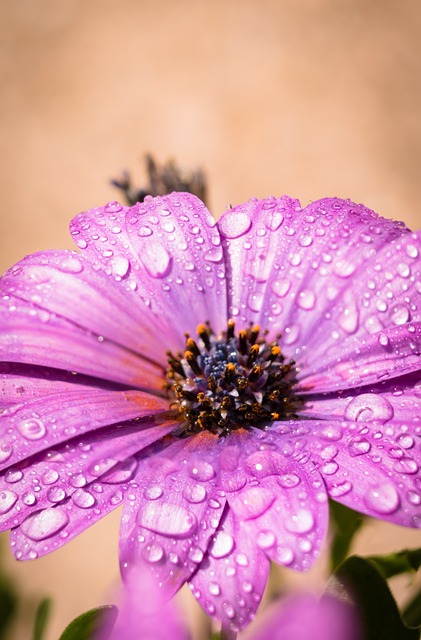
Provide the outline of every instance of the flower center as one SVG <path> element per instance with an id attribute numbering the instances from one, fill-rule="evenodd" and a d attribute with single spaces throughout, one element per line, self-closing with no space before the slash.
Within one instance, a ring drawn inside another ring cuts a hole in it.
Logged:
<path id="1" fill-rule="evenodd" d="M 226 331 L 216 337 L 209 325 L 200 324 L 197 329 L 198 339 L 194 340 L 186 333 L 186 351 L 175 356 L 168 351 L 169 366 L 166 376 L 166 389 L 175 398 L 170 407 L 177 409 L 183 424 L 182 433 L 195 433 L 205 430 L 222 435 L 241 428 L 257 427 L 262 428 L 272 421 L 294 417 L 301 401 L 293 393 L 297 371 L 293 360 L 286 362 L 278 343 L 280 336 L 269 344 L 260 335 L 260 327 L 256 325 L 235 334 L 235 322 L 229 319 Z"/>

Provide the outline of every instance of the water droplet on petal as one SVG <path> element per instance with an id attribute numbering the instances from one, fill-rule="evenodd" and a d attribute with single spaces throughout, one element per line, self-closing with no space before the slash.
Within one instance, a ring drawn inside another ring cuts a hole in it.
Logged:
<path id="1" fill-rule="evenodd" d="M 223 255 L 223 251 L 221 246 L 220 246 L 213 248 L 209 249 L 205 255 L 205 260 L 209 262 L 216 263 L 220 262 L 222 259 Z"/>
<path id="2" fill-rule="evenodd" d="M 57 471 L 53 469 L 49 469 L 43 474 L 42 478 L 42 482 L 46 485 L 54 484 L 58 479 L 59 475 Z"/>
<path id="3" fill-rule="evenodd" d="M 46 433 L 46 429 L 42 421 L 36 418 L 32 418 L 24 421 L 18 424 L 18 429 L 22 436 L 29 440 L 38 440 L 44 437 Z"/>
<path id="4" fill-rule="evenodd" d="M 285 545 L 277 547 L 276 552 L 276 558 L 279 563 L 287 566 L 291 564 L 295 559 L 295 555 L 293 549 Z"/>
<path id="5" fill-rule="evenodd" d="M 56 503 L 60 502 L 66 498 L 66 493 L 64 489 L 58 486 L 59 487 L 53 487 L 49 489 L 47 493 L 47 497 L 50 501 L 51 502 Z"/>
<path id="6" fill-rule="evenodd" d="M 154 500 L 158 499 L 163 495 L 163 491 L 161 487 L 157 485 L 153 485 L 153 486 L 147 488 L 144 493 L 145 497 L 149 500 Z"/>
<path id="7" fill-rule="evenodd" d="M 287 488 L 291 488 L 295 487 L 300 483 L 300 479 L 296 474 L 292 473 L 287 473 L 289 474 L 283 474 L 278 477 L 278 482 L 282 487 Z"/>
<path id="8" fill-rule="evenodd" d="M 410 314 L 409 310 L 406 305 L 402 304 L 398 304 L 391 309 L 391 313 L 390 317 L 392 322 L 396 325 L 402 325 L 408 322 L 410 318 Z"/>
<path id="9" fill-rule="evenodd" d="M 95 499 L 93 495 L 88 491 L 81 489 L 79 489 L 72 494 L 72 499 L 75 505 L 81 508 L 88 508 L 92 507 L 95 503 Z"/>
<path id="10" fill-rule="evenodd" d="M 222 530 L 221 531 L 217 531 L 214 537 L 209 550 L 210 555 L 216 559 L 222 558 L 228 555 L 234 548 L 235 543 L 233 537 L 228 533 Z"/>
<path id="11" fill-rule="evenodd" d="M 264 217 L 264 222 L 267 228 L 272 231 L 276 231 L 281 225 L 284 219 L 283 214 L 279 211 L 273 211 L 267 211 Z"/>
<path id="12" fill-rule="evenodd" d="M 126 257 L 122 256 L 115 256 L 111 261 L 111 269 L 113 274 L 119 278 L 124 278 L 128 274 L 130 266 L 130 262 Z"/>
<path id="13" fill-rule="evenodd" d="M 415 443 L 413 438 L 411 435 L 407 434 L 404 433 L 399 435 L 396 440 L 400 447 L 404 449 L 409 449 L 413 447 Z"/>
<path id="14" fill-rule="evenodd" d="M 143 554 L 146 560 L 151 563 L 156 563 L 160 561 L 164 556 L 164 550 L 162 546 L 158 543 L 153 543 L 144 549 Z"/>
<path id="15" fill-rule="evenodd" d="M 357 456 L 365 454 L 370 451 L 371 447 L 370 443 L 362 436 L 357 436 L 350 441 L 349 446 L 349 451 L 352 456 Z"/>
<path id="16" fill-rule="evenodd" d="M 218 583 L 214 582 L 209 582 L 208 587 L 209 592 L 211 595 L 216 596 L 220 595 L 221 591 L 221 589 Z"/>
<path id="17" fill-rule="evenodd" d="M 417 258 L 419 254 L 419 252 L 416 246 L 411 244 L 410 244 L 406 246 L 406 252 L 409 257 L 413 259 Z"/>
<path id="18" fill-rule="evenodd" d="M 202 485 L 198 484 L 191 485 L 189 484 L 184 488 L 183 492 L 183 496 L 188 502 L 193 503 L 199 503 L 204 501 L 207 494 L 206 489 Z M 220 506 L 218 502 L 218 507 Z"/>
<path id="19" fill-rule="evenodd" d="M 395 512 L 400 506 L 400 501 L 399 496 L 394 486 L 389 483 L 383 483 L 385 484 L 376 485 L 370 488 L 366 493 L 364 497 L 364 501 L 368 508 L 369 508 L 380 514 L 390 514 Z"/>
<path id="20" fill-rule="evenodd" d="M 162 278 L 166 276 L 170 273 L 172 266 L 172 258 L 163 245 L 159 242 L 150 240 L 146 245 L 142 247 L 139 256 L 146 270 L 152 278 Z"/>
<path id="21" fill-rule="evenodd" d="M 190 470 L 190 476 L 195 479 L 204 482 L 208 481 L 215 476 L 215 472 L 211 464 L 205 461 L 198 461 Z"/>
<path id="22" fill-rule="evenodd" d="M 0 492 L 0 514 L 4 514 L 11 510 L 18 498 L 18 495 L 14 492 L 9 490 L 5 490 Z"/>
<path id="23" fill-rule="evenodd" d="M 389 401 L 383 396 L 371 393 L 365 393 L 353 398 L 346 407 L 344 414 L 345 419 L 358 422 L 371 422 L 376 421 L 381 423 L 385 423 L 393 417 L 394 413 L 393 407 Z"/>
<path id="24" fill-rule="evenodd" d="M 5 443 L 0 446 L 0 464 L 1 464 L 5 462 L 9 459 L 13 452 L 13 448 L 11 444 L 7 443 Z"/>
<path id="25" fill-rule="evenodd" d="M 40 541 L 52 536 L 62 530 L 69 523 L 69 518 L 66 512 L 57 508 L 51 507 L 30 516 L 22 523 L 20 529 L 26 536 L 35 541 Z"/>
<path id="26" fill-rule="evenodd" d="M 22 479 L 23 475 L 22 471 L 19 470 L 14 468 L 11 468 L 6 472 L 5 477 L 5 481 L 9 483 L 14 483 L 19 481 Z"/>
<path id="27" fill-rule="evenodd" d="M 62 272 L 76 274 L 82 272 L 84 267 L 80 259 L 76 257 L 68 256 L 61 261 L 58 267 Z"/>
<path id="28" fill-rule="evenodd" d="M 271 490 L 260 487 L 252 487 L 243 491 L 235 496 L 230 505 L 238 517 L 245 520 L 259 517 L 268 510 L 276 499 L 276 495 Z"/>
<path id="29" fill-rule="evenodd" d="M 281 298 L 285 296 L 287 294 L 291 287 L 291 283 L 289 280 L 285 279 L 280 279 L 273 282 L 271 287 L 272 291 L 277 297 Z"/>
<path id="30" fill-rule="evenodd" d="M 412 458 L 408 457 L 403 457 L 395 462 L 393 466 L 394 470 L 399 473 L 406 474 L 412 474 L 417 473 L 419 468 L 416 462 Z"/>
<path id="31" fill-rule="evenodd" d="M 247 213 L 238 211 L 229 211 L 220 218 L 218 223 L 220 232 L 220 234 L 228 238 L 236 238 L 241 236 L 249 230 L 251 226 L 251 220 Z"/>
<path id="32" fill-rule="evenodd" d="M 304 310 L 309 310 L 313 309 L 315 305 L 316 299 L 315 295 L 313 291 L 309 289 L 300 292 L 297 298 L 297 306 Z"/>
<path id="33" fill-rule="evenodd" d="M 204 555 L 201 549 L 200 548 L 196 546 L 191 548 L 189 552 L 188 557 L 191 561 L 196 563 L 196 564 L 200 563 L 203 559 Z"/>
<path id="34" fill-rule="evenodd" d="M 274 546 L 276 539 L 275 535 L 272 531 L 268 530 L 261 530 L 257 536 L 256 541 L 257 546 L 263 549 L 268 549 Z"/>
<path id="35" fill-rule="evenodd" d="M 287 530 L 294 533 L 304 533 L 308 532 L 312 530 L 314 526 L 314 518 L 311 512 L 305 509 L 302 509 L 284 519 L 284 525 Z"/>
<path id="36" fill-rule="evenodd" d="M 193 533 L 197 527 L 197 521 L 195 515 L 182 506 L 173 503 L 158 501 L 160 502 L 153 502 L 143 504 L 138 514 L 138 521 L 140 525 L 154 532 L 169 536 L 187 537 Z"/>

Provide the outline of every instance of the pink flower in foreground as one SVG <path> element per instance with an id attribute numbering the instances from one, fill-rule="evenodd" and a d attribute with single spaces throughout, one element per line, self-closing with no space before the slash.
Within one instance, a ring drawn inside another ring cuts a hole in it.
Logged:
<path id="1" fill-rule="evenodd" d="M 361 637 L 356 612 L 352 606 L 327 595 L 319 599 L 310 594 L 301 593 L 282 601 L 275 601 L 267 608 L 253 626 L 247 630 L 244 640 L 326 640 L 357 640 Z M 150 581 L 144 572 L 135 571 L 128 572 L 125 588 L 120 594 L 118 619 L 115 624 L 106 624 L 95 638 L 101 640 L 189 640 L 190 635 L 180 621 L 180 616 L 172 601 L 166 602 L 157 584 Z"/>
<path id="2" fill-rule="evenodd" d="M 122 572 L 134 564 L 150 571 L 168 597 L 186 581 L 206 611 L 238 630 L 252 620 L 267 581 L 270 560 L 304 571 L 315 561 L 326 533 L 329 496 L 363 513 L 414 528 L 421 524 L 420 433 L 421 302 L 419 237 L 399 223 L 383 219 L 361 205 L 337 199 L 321 200 L 301 209 L 299 202 L 286 197 L 252 201 L 227 211 L 216 224 L 202 203 L 192 195 L 177 193 L 127 208 L 114 203 L 76 216 L 70 228 L 82 255 L 71 251 L 44 252 L 28 256 L 6 273 L 1 282 L 0 338 L 3 405 L 8 407 L 1 417 L 1 465 L 0 509 L 2 529 L 12 528 L 11 544 L 17 559 L 35 558 L 58 548 L 124 501 L 120 538 Z"/>

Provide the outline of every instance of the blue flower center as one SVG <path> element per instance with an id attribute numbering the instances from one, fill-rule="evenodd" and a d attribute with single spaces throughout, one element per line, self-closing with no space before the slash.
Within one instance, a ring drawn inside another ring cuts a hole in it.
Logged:
<path id="1" fill-rule="evenodd" d="M 208 324 L 198 325 L 196 341 L 186 333 L 186 351 L 176 356 L 168 352 L 168 368 L 166 376 L 166 389 L 173 398 L 171 408 L 176 409 L 182 425 L 181 433 L 196 433 L 205 430 L 224 436 L 236 429 L 256 427 L 263 428 L 270 422 L 295 417 L 301 401 L 294 393 L 297 371 L 293 360 L 286 361 L 278 343 L 280 337 L 269 343 L 260 334 L 260 328 L 256 325 L 235 333 L 235 322 L 229 319 L 226 331 L 217 337 Z"/>

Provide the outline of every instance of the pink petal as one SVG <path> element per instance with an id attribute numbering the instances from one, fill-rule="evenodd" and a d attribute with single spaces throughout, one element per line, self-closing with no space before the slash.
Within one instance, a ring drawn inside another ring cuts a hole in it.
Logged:
<path id="1" fill-rule="evenodd" d="M 237 476 L 239 467 L 248 482 L 232 492 L 227 491 L 227 502 L 241 524 L 245 533 L 256 548 L 260 548 L 270 558 L 279 563 L 300 571 L 307 570 L 314 562 L 319 554 L 321 545 L 325 538 L 328 518 L 327 497 L 322 479 L 309 459 L 294 460 L 292 456 L 294 449 L 283 445 L 283 439 L 269 431 L 265 433 L 255 432 L 247 444 L 243 443 L 241 455 L 233 472 Z M 225 474 L 222 486 L 229 487 L 229 471 L 224 466 L 225 460 L 221 457 L 221 468 Z"/>
<path id="2" fill-rule="evenodd" d="M 266 611 L 263 619 L 247 637 L 250 640 L 266 640 L 270 638 L 284 640 L 338 640 L 357 640 L 361 638 L 353 610 L 341 601 L 328 597 L 324 597 L 319 601 L 309 594 L 301 594 L 290 598 L 284 602 L 275 602 Z"/>
<path id="3" fill-rule="evenodd" d="M 230 508 L 225 513 L 218 529 L 212 539 L 205 559 L 191 580 L 189 585 L 206 613 L 222 621 L 222 624 L 236 631 L 245 627 L 254 617 L 265 588 L 269 572 L 269 561 L 261 550 L 257 547 L 254 540 L 244 522 L 237 518 Z"/>
<path id="4" fill-rule="evenodd" d="M 324 199 L 301 209 L 299 202 L 285 196 L 279 199 L 251 200 L 230 210 L 219 219 L 218 226 L 222 236 L 231 294 L 229 301 L 229 313 L 245 325 L 252 321 L 270 330 L 270 337 L 282 332 L 285 349 L 305 346 L 317 327 L 325 311 L 331 307 L 333 298 L 342 297 L 351 284 L 350 276 L 356 277 L 359 271 L 365 271 L 367 258 L 386 243 L 406 232 L 404 225 L 383 219 L 361 205 L 335 198 Z"/>
<path id="5" fill-rule="evenodd" d="M 335 419 L 340 420 L 344 418 L 353 421 L 372 421 L 379 420 L 384 423 L 392 419 L 399 421 L 405 421 L 408 416 L 415 416 L 421 414 L 421 374 L 417 372 L 412 375 L 385 381 L 359 389 L 347 391 L 340 395 L 325 395 L 321 394 L 305 395 L 305 403 L 300 409 L 300 417 L 308 417 L 318 419 Z"/>
<path id="6" fill-rule="evenodd" d="M 89 388 L 63 391 L 11 408 L 0 415 L 0 469 L 6 468 L 34 454 L 58 445 L 65 441 L 102 427 L 134 419 L 147 418 L 168 411 L 168 402 L 164 399 L 137 391 L 109 391 Z"/>
<path id="7" fill-rule="evenodd" d="M 126 577 L 125 589 L 121 592 L 118 605 L 119 615 L 113 629 L 105 627 L 97 636 L 95 633 L 95 640 L 188 640 L 187 632 L 181 623 L 179 614 L 175 609 L 173 602 L 168 602 L 150 574 L 143 572 L 137 567 L 133 567 Z"/>
<path id="8" fill-rule="evenodd" d="M 168 338 L 168 348 L 177 349 L 180 345 L 180 336 L 174 341 L 166 324 L 161 322 L 160 318 L 152 314 L 150 310 L 130 287 L 110 270 L 105 271 L 94 268 L 86 258 L 73 251 L 48 251 L 28 256 L 11 268 L 1 279 L 3 292 L 35 305 L 40 309 L 62 317 L 90 332 L 100 336 L 161 365 L 166 367 L 166 359 L 161 340 L 163 330 Z"/>
<path id="9" fill-rule="evenodd" d="M 282 423 L 277 423 L 273 430 L 279 434 L 284 447 L 294 451 L 293 456 L 297 461 L 309 460 L 317 466 L 324 479 L 329 496 L 333 499 L 363 513 L 409 527 L 421 527 L 421 487 L 418 473 L 421 462 L 421 455 L 417 441 L 421 424 L 416 420 L 403 423 L 359 422 L 310 420 L 287 427 Z"/>
<path id="10" fill-rule="evenodd" d="M 208 434 L 187 439 L 179 440 L 140 462 L 135 480 L 139 488 L 125 501 L 120 534 L 120 560 L 123 573 L 133 565 L 142 565 L 145 571 L 150 571 L 169 598 L 177 591 L 202 562 L 210 539 L 217 527 L 225 504 L 225 498 L 217 493 L 217 453 L 215 444 L 219 438 Z"/>
<path id="11" fill-rule="evenodd" d="M 209 321 L 216 332 L 226 325 L 226 292 L 225 269 L 219 233 L 215 222 L 201 201 L 191 194 L 174 193 L 163 197 L 148 198 L 142 203 L 129 208 L 114 203 L 82 213 L 72 221 L 71 231 L 77 244 L 91 260 L 105 270 L 112 271 L 114 261 L 124 261 L 127 266 L 126 281 L 148 304 L 155 315 L 181 338 L 186 331 L 194 333 L 198 323 Z"/>
<path id="12" fill-rule="evenodd" d="M 32 364 L 72 371 L 134 386 L 156 389 L 162 389 L 163 371 L 160 367 L 141 359 L 135 354 L 62 318 L 12 296 L 7 295 L 0 299 L 0 354 L 3 361 Z"/>
<path id="13" fill-rule="evenodd" d="M 94 506 L 94 501 L 90 495 L 90 484 L 100 481 L 115 484 L 128 481 L 135 475 L 138 464 L 135 456 L 149 445 L 163 437 L 174 429 L 172 421 L 156 425 L 152 422 L 133 422 L 117 425 L 70 440 L 40 454 L 36 457 L 10 468 L 0 476 L 0 528 L 5 529 L 17 526 L 32 512 L 59 504 L 70 496 L 74 496 L 76 504 L 82 503 L 88 507 Z"/>

